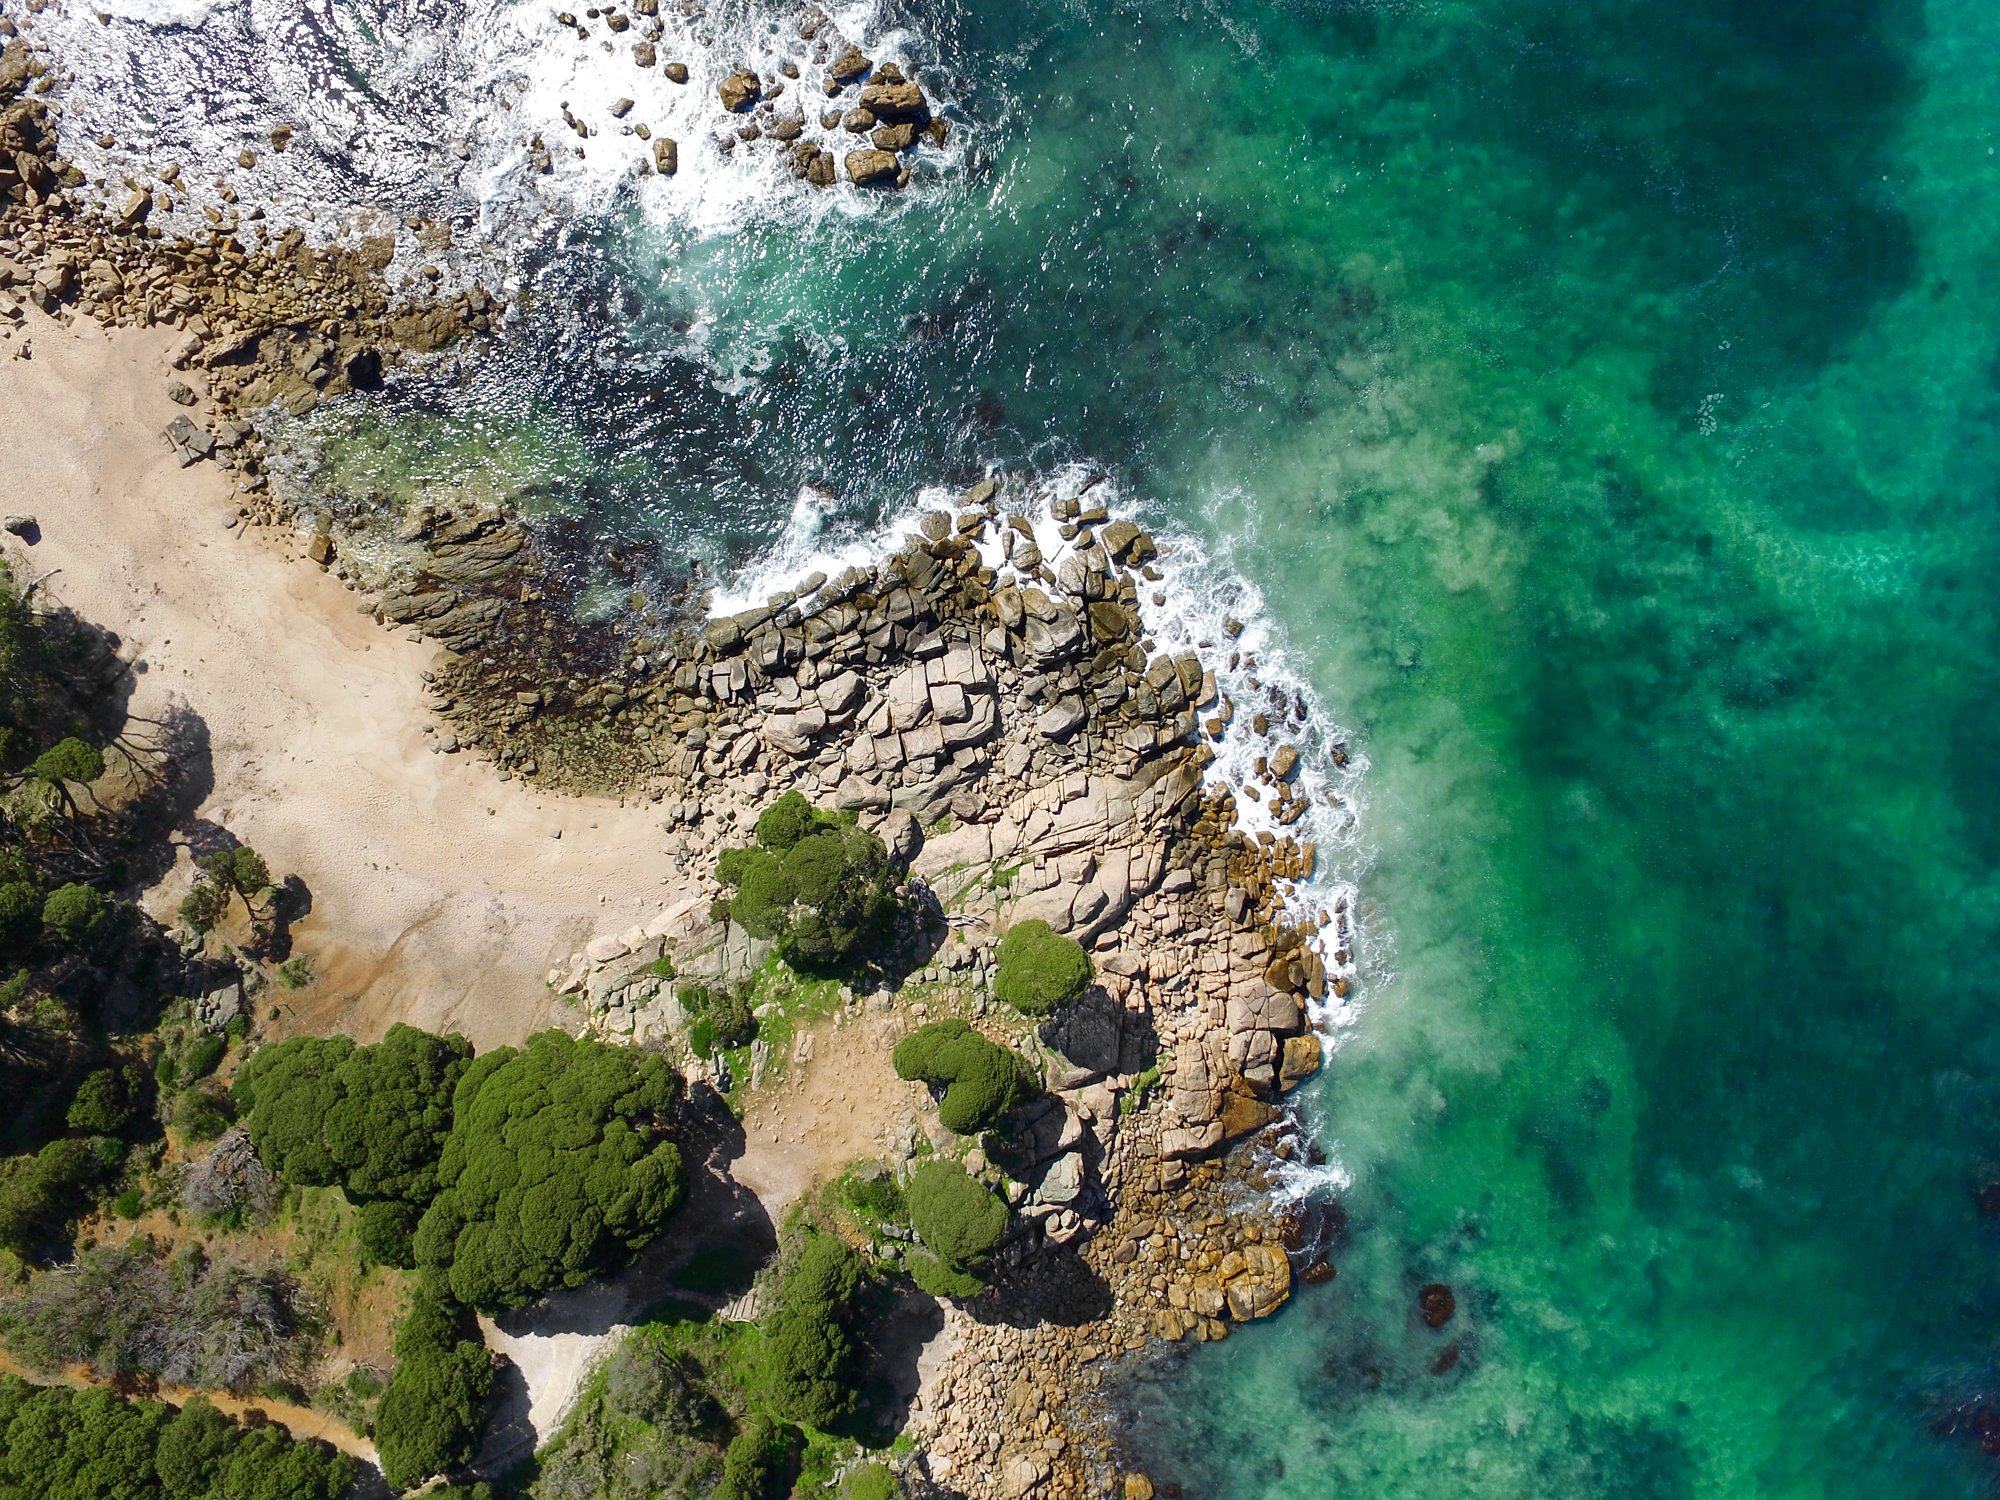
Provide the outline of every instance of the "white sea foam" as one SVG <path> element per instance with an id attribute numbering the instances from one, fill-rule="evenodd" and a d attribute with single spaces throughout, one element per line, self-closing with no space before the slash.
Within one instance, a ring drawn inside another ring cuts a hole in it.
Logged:
<path id="1" fill-rule="evenodd" d="M 99 0 L 59 0 L 26 23 L 33 40 L 52 49 L 65 70 L 63 149 L 111 198 L 173 161 L 184 167 L 182 201 L 155 221 L 182 233 L 206 230 L 203 204 L 224 208 L 213 184 L 219 176 L 279 227 L 296 225 L 314 239 L 397 232 L 403 272 L 425 262 L 492 272 L 555 228 L 636 207 L 651 222 L 699 235 L 725 234 L 760 220 L 906 212 L 949 187 L 966 146 L 962 128 L 943 152 L 928 144 L 912 155 L 912 189 L 894 196 L 840 182 L 824 190 L 795 179 L 778 142 L 736 142 L 716 86 L 739 65 L 786 89 L 778 111 L 801 113 L 804 136 L 840 154 L 866 141 L 821 125 L 823 68 L 799 33 L 800 5 L 773 0 L 738 0 L 694 14 L 663 5 L 653 69 L 632 61 L 644 18 L 621 34 L 585 17 L 587 40 L 554 22 L 555 6 L 527 0 L 349 0 L 325 7 L 300 0 L 113 0 L 99 19 Z M 955 112 L 933 81 L 935 54 L 922 34 L 883 22 L 875 0 L 860 0 L 835 12 L 837 30 L 879 62 L 897 60 L 924 79 L 938 114 Z M 419 247 L 404 226 L 413 215 L 454 224 L 455 248 Z M 640 125 L 678 143 L 678 173 L 656 176 Z M 282 124 L 295 132 L 285 152 L 272 151 L 269 132 Z M 666 62 L 686 63 L 688 83 L 669 82 Z M 254 169 L 236 163 L 245 148 L 259 154 Z M 797 64 L 801 79 L 782 79 L 784 62 Z M 621 118 L 611 108 L 623 98 L 634 102 Z M 564 112 L 590 132 L 579 137 Z"/>

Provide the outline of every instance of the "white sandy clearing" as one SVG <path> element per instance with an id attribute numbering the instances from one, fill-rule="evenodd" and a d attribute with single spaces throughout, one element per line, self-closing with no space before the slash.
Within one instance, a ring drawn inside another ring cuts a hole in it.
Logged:
<path id="1" fill-rule="evenodd" d="M 61 569 L 44 587 L 87 619 L 119 634 L 125 656 L 143 665 L 134 708 L 148 714 L 177 697 L 207 722 L 213 754 L 213 791 L 200 813 L 262 851 L 276 873 L 297 873 L 311 890 L 314 910 L 295 933 L 322 979 L 295 1002 L 295 1024 L 372 1038 L 396 1020 L 463 1032 L 483 1050 L 564 1018 L 545 987 L 545 973 L 594 933 L 619 930 L 657 909 L 664 881 L 677 873 L 654 808 L 542 795 L 468 757 L 432 753 L 420 672 L 435 653 L 357 614 L 353 597 L 331 576 L 286 556 L 301 539 L 223 523 L 236 502 L 229 477 L 207 463 L 180 470 L 159 434 L 180 409 L 165 397 L 172 330 L 102 330 L 82 318 L 66 329 L 34 314 L 30 361 L 0 355 L 0 507 L 37 516 L 40 542 L 8 549 L 24 577 Z M 156 903 L 169 906 L 180 886 L 169 881 Z"/>

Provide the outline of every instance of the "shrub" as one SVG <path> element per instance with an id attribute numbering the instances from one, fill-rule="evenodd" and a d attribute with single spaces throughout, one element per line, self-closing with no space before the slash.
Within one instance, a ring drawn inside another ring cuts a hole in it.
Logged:
<path id="1" fill-rule="evenodd" d="M 867 1177 L 849 1175 L 841 1181 L 842 1193 L 850 1207 L 883 1223 L 902 1222 L 906 1211 L 903 1195 L 893 1180 L 889 1176 Z"/>
<path id="2" fill-rule="evenodd" d="M 898 1076 L 945 1090 L 939 1105 L 940 1122 L 957 1134 L 974 1134 L 993 1124 L 1016 1100 L 1020 1085 L 1020 1066 L 1013 1051 L 984 1037 L 963 1020 L 952 1018 L 926 1024 L 897 1045 L 891 1059 Z"/>
<path id="3" fill-rule="evenodd" d="M 105 912 L 108 903 L 102 893 L 87 885 L 71 883 L 59 887 L 48 895 L 42 909 L 42 925 L 64 946 L 73 948 L 82 943 Z"/>
<path id="4" fill-rule="evenodd" d="M 917 1166 L 904 1191 L 912 1227 L 925 1248 L 936 1258 L 937 1269 L 925 1271 L 935 1285 L 925 1285 L 913 1261 L 912 1274 L 933 1295 L 968 1297 L 984 1281 L 989 1257 L 1006 1232 L 1009 1216 L 1006 1204 L 953 1162 L 930 1161 Z"/>
<path id="5" fill-rule="evenodd" d="M 189 930 L 198 934 L 208 934 L 227 914 L 231 894 L 226 887 L 206 879 L 197 879 L 180 904 L 178 912 L 181 921 Z"/>
<path id="6" fill-rule="evenodd" d="M 193 1039 L 182 1054 L 177 1067 L 177 1079 L 183 1083 L 192 1083 L 206 1077 L 213 1072 L 220 1063 L 226 1051 L 226 1038 L 218 1033 L 204 1033 Z"/>
<path id="7" fill-rule="evenodd" d="M 469 1462 L 476 1452 L 492 1380 L 492 1362 L 481 1343 L 457 1337 L 461 1313 L 420 1281 L 398 1325 L 395 1341 L 396 1367 L 382 1395 L 375 1422 L 375 1436 L 385 1478 L 397 1489 L 408 1489 L 437 1474 Z"/>
<path id="8" fill-rule="evenodd" d="M 780 1435 L 775 1423 L 761 1414 L 752 1414 L 726 1448 L 721 1479 L 711 1500 L 761 1500 L 770 1486 L 774 1459 Z"/>
<path id="9" fill-rule="evenodd" d="M 70 1129 L 95 1134 L 114 1134 L 123 1130 L 132 1120 L 142 1084 L 138 1070 L 128 1066 L 121 1068 L 101 1068 L 89 1074 L 79 1086 L 68 1107 L 66 1122 Z"/>
<path id="10" fill-rule="evenodd" d="M 354 1476 L 354 1461 L 318 1441 L 295 1442 L 276 1426 L 246 1431 L 197 1394 L 177 1411 L 149 1399 L 128 1400 L 108 1391 L 34 1387 L 12 1376 L 0 1377 L 0 1494 L 27 1496 L 113 1495 L 188 1500 L 332 1500 L 346 1491 Z"/>
<path id="11" fill-rule="evenodd" d="M 827 969 L 853 963 L 867 943 L 882 933 L 895 909 L 895 877 L 882 842 L 839 815 L 814 809 L 794 790 L 778 800 L 757 820 L 755 847 L 724 850 L 716 865 L 718 880 L 734 889 L 727 914 L 753 936 L 776 941 L 787 962 L 805 969 Z"/>
<path id="12" fill-rule="evenodd" d="M 861 1465 L 849 1474 L 844 1485 L 845 1500 L 897 1500 L 901 1493 L 901 1487 L 892 1471 L 883 1464 L 870 1462 Z"/>
<path id="13" fill-rule="evenodd" d="M 0 1248 L 22 1256 L 30 1254 L 40 1241 L 57 1237 L 88 1200 L 88 1190 L 104 1179 L 108 1165 L 97 1141 L 65 1137 L 45 1144 L 37 1153 L 0 1162 Z"/>
<path id="14" fill-rule="evenodd" d="M 523 1049 L 497 1048 L 466 1067 L 454 1093 L 452 1124 L 437 1167 L 439 1191 L 420 1221 L 413 1246 L 418 1264 L 444 1273 L 454 1296 L 467 1305 L 489 1310 L 518 1307 L 559 1286 L 573 1286 L 617 1265 L 657 1236 L 682 1197 L 682 1158 L 664 1130 L 679 1093 L 679 1079 L 658 1056 L 568 1036 L 553 1029 L 531 1038 Z"/>
<path id="15" fill-rule="evenodd" d="M 215 1139 L 230 1125 L 231 1120 L 226 1108 L 227 1098 L 215 1085 L 186 1089 L 174 1097 L 171 1111 L 172 1122 L 185 1141 L 192 1143 Z"/>
<path id="16" fill-rule="evenodd" d="M 298 1185 L 342 1186 L 353 1200 L 391 1198 L 422 1206 L 436 1193 L 438 1160 L 451 1125 L 453 1091 L 471 1059 L 471 1046 L 459 1035 L 436 1036 L 399 1023 L 378 1043 L 360 1048 L 344 1037 L 290 1039 L 255 1053 L 238 1074 L 231 1090 L 261 1157 L 281 1176 Z"/>
<path id="17" fill-rule="evenodd" d="M 375 1263 L 402 1268 L 412 1268 L 415 1263 L 412 1239 L 421 1211 L 414 1205 L 391 1199 L 379 1199 L 362 1203 L 356 1213 L 356 1232 L 361 1248 Z"/>
<path id="18" fill-rule="evenodd" d="M 858 1255 L 832 1235 L 809 1231 L 780 1265 L 777 1302 L 764 1321 L 766 1378 L 772 1409 L 787 1420 L 823 1429 L 851 1413 L 857 1402 L 859 1348 L 849 1328 L 849 1306 L 861 1286 L 862 1268 Z"/>
<path id="19" fill-rule="evenodd" d="M 1079 997 L 1095 974 L 1090 958 L 1078 942 L 1055 932 L 1046 922 L 1036 919 L 1014 924 L 999 944 L 994 991 L 996 997 L 1026 1015 L 1044 1016 Z"/>

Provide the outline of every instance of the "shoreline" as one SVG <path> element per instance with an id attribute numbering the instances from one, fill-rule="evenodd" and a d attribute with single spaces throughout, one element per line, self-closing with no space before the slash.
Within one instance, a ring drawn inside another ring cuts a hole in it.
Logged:
<path id="1" fill-rule="evenodd" d="M 641 642 L 603 631 L 607 662 L 551 691 L 523 618 L 559 632 L 562 612 L 535 588 L 537 553 L 519 522 L 472 505 L 405 515 L 286 516 L 263 481 L 261 439 L 236 421 L 275 400 L 296 408 L 379 380 L 398 343 L 438 343 L 382 305 L 381 328 L 365 318 L 317 356 L 318 380 L 284 372 L 294 333 L 221 328 L 175 304 L 175 328 L 101 329 L 24 314 L 33 359 L 0 363 L 0 429 L 38 495 L 30 576 L 60 566 L 55 596 L 121 636 L 147 709 L 179 692 L 206 726 L 213 788 L 199 812 L 229 823 L 313 892 L 300 946 L 324 967 L 277 1028 L 377 1035 L 395 1020 L 463 1032 L 483 1049 L 551 1023 L 667 1048 L 691 1078 L 729 1079 L 689 1054 L 650 962 L 666 955 L 687 975 L 743 980 L 763 957 L 709 914 L 714 854 L 791 785 L 874 825 L 953 917 L 895 983 L 843 996 L 829 1024 L 802 1031 L 745 1120 L 758 1151 L 737 1165 L 772 1211 L 869 1145 L 915 1154 L 911 1091 L 886 1072 L 886 1053 L 915 1017 L 942 1009 L 1004 1028 L 982 997 L 999 933 L 1037 916 L 1093 948 L 1100 977 L 1084 1009 L 1014 1031 L 1048 1083 L 1002 1176 L 1021 1226 L 1003 1255 L 1007 1307 L 947 1304 L 944 1335 L 910 1413 L 933 1476 L 973 1494 L 1081 1493 L 1118 1461 L 1100 1394 L 1113 1361 L 1267 1316 L 1326 1270 L 1323 1236 L 1307 1206 L 1245 1205 L 1233 1188 L 1263 1173 L 1242 1144 L 1258 1137 L 1274 1162 L 1299 1151 L 1280 1100 L 1322 1061 L 1310 1015 L 1349 983 L 1348 902 L 1303 913 L 1294 899 L 1315 858 L 1286 831 L 1306 812 L 1298 748 L 1276 742 L 1254 765 L 1274 825 L 1248 832 L 1234 793 L 1203 777 L 1237 718 L 1212 660 L 1153 641 L 1140 591 L 1160 582 L 1153 538 L 1061 480 L 992 477 L 926 511 L 895 547 L 832 580 L 817 574 L 752 607 Z M 621 747 L 635 799 L 557 797 L 532 783 L 552 723 Z M 128 284 L 43 243 L 31 294 L 50 311 L 88 303 L 114 321 L 151 322 L 154 305 L 87 289 Z M 785 1115 L 834 1070 L 812 1061 L 850 1023 L 883 1094 L 858 1116 L 846 1093 Z M 557 1415 L 588 1360 L 553 1348 L 535 1404 Z M 70 208 L 55 222 L 111 255 L 127 242 Z M 358 531 L 401 547 L 352 565 L 344 541 Z M 477 333 L 493 319 L 464 300 L 436 316 Z M 219 230 L 205 260 L 227 282 L 235 240 Z M 983 1373 L 996 1363 L 1035 1377 L 998 1391 Z M 312 277 L 320 261 L 279 256 L 271 271 Z M 483 653 L 496 631 L 516 641 L 503 660 Z M 171 905 L 186 858 L 154 897 Z"/>

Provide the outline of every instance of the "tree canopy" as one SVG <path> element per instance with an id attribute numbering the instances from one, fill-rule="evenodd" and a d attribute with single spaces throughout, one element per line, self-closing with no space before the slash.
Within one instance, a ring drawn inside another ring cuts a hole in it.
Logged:
<path id="1" fill-rule="evenodd" d="M 1080 997 L 1095 973 L 1089 956 L 1079 943 L 1054 931 L 1045 920 L 1033 919 L 1015 924 L 1004 934 L 998 949 L 994 996 L 1027 1016 L 1044 1016 Z"/>
<path id="2" fill-rule="evenodd" d="M 479 1341 L 459 1338 L 460 1311 L 420 1279 L 397 1327 L 395 1342 L 396 1367 L 382 1395 L 375 1419 L 375 1436 L 385 1478 L 398 1489 L 413 1488 L 433 1476 L 469 1462 L 477 1451 L 493 1377 L 491 1357 Z"/>
<path id="3" fill-rule="evenodd" d="M 953 1162 L 934 1160 L 920 1164 L 903 1190 L 913 1229 L 932 1259 L 912 1258 L 911 1275 L 925 1291 L 941 1297 L 972 1297 L 985 1284 L 990 1256 L 1006 1232 L 1009 1216 L 1007 1204 Z"/>
<path id="4" fill-rule="evenodd" d="M 763 1321 L 766 1378 L 772 1409 L 786 1420 L 825 1429 L 852 1412 L 857 1401 L 859 1346 L 850 1329 L 850 1306 L 862 1284 L 863 1268 L 855 1252 L 833 1235 L 809 1230 L 780 1263 L 776 1305 Z"/>
<path id="5" fill-rule="evenodd" d="M 1016 1100 L 1020 1087 L 1020 1064 L 1011 1049 L 989 1040 L 962 1019 L 948 1018 L 926 1024 L 899 1043 L 891 1056 L 897 1076 L 945 1090 L 939 1104 L 939 1121 L 957 1134 L 974 1134 L 991 1126 Z"/>
<path id="6" fill-rule="evenodd" d="M 813 808 L 800 793 L 791 790 L 757 819 L 754 846 L 728 849 L 717 859 L 717 878 L 735 891 L 729 902 L 729 917 L 755 937 L 774 940 L 786 962 L 807 970 L 833 970 L 857 962 L 871 942 L 881 939 L 896 909 L 896 875 L 881 839 L 856 827 L 845 816 Z"/>
<path id="7" fill-rule="evenodd" d="M 298 1185 L 341 1186 L 355 1202 L 389 1198 L 424 1207 L 437 1192 L 437 1164 L 451 1126 L 454 1091 L 472 1056 L 471 1045 L 458 1035 L 437 1036 L 399 1023 L 379 1043 L 358 1047 L 346 1037 L 288 1039 L 253 1054 L 230 1089 L 261 1158 L 277 1173 Z"/>
<path id="8" fill-rule="evenodd" d="M 438 1165 L 439 1192 L 420 1221 L 413 1243 L 417 1263 L 444 1272 L 453 1295 L 465 1304 L 489 1310 L 522 1306 L 549 1290 L 573 1286 L 617 1265 L 657 1236 L 682 1196 L 681 1154 L 664 1133 L 679 1092 L 679 1077 L 657 1056 L 550 1031 L 531 1037 L 523 1049 L 501 1048 L 475 1059 L 459 1079 L 453 1098 L 453 1122 Z"/>
<path id="9" fill-rule="evenodd" d="M 12 1376 L 0 1376 L 0 1496 L 63 1500 L 336 1500 L 348 1487 L 356 1469 L 353 1460 L 318 1441 L 295 1442 L 279 1427 L 245 1430 L 198 1395 L 177 1410 L 152 1400 L 127 1400 L 108 1390 L 36 1386 Z"/>

